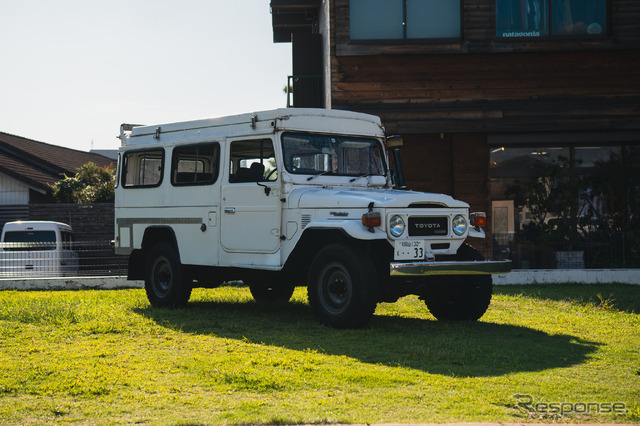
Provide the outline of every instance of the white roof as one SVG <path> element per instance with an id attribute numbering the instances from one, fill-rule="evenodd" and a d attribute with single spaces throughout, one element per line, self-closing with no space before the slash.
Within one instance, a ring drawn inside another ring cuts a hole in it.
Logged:
<path id="1" fill-rule="evenodd" d="M 59 229 L 67 231 L 71 231 L 73 229 L 68 225 L 63 223 L 51 221 L 16 221 L 12 222 L 9 222 L 4 225 L 3 231 L 15 231 L 38 230 L 54 230 Z"/>
<path id="2" fill-rule="evenodd" d="M 121 132 L 122 145 L 142 145 L 211 138 L 271 133 L 277 130 L 295 130 L 381 137 L 385 135 L 379 117 L 367 114 L 341 110 L 292 108 L 277 109 L 229 116 L 148 126 L 133 127 L 129 136 Z"/>

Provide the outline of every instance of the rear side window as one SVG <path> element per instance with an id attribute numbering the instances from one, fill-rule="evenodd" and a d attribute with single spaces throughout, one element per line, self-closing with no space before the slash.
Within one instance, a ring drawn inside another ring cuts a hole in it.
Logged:
<path id="1" fill-rule="evenodd" d="M 164 153 L 163 149 L 128 152 L 124 154 L 123 158 L 122 173 L 122 187 L 151 187 L 160 185 L 163 175 Z"/>
<path id="2" fill-rule="evenodd" d="M 205 185 L 214 183 L 217 180 L 219 167 L 219 143 L 207 143 L 205 144 L 191 145 L 174 148 L 172 158 L 171 183 L 176 186 L 193 185 Z"/>

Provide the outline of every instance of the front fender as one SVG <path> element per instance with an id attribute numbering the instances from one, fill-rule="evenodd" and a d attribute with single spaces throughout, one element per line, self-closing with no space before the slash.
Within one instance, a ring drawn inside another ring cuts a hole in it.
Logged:
<path id="1" fill-rule="evenodd" d="M 483 229 L 479 227 L 470 227 L 468 233 L 468 237 L 477 238 L 484 238 L 487 236 L 486 235 Z"/>
<path id="2" fill-rule="evenodd" d="M 386 233 L 378 228 L 373 228 L 371 233 L 368 228 L 364 227 L 360 221 L 352 220 L 337 221 L 335 220 L 325 221 L 311 221 L 305 228 L 305 230 L 310 229 L 329 229 L 340 230 L 350 237 L 359 240 L 372 240 L 387 239 Z"/>

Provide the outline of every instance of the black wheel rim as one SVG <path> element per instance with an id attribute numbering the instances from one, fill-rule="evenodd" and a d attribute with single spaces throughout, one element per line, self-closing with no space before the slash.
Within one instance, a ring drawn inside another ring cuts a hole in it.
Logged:
<path id="1" fill-rule="evenodd" d="M 170 264 L 167 258 L 163 257 L 160 257 L 155 260 L 153 271 L 153 290 L 156 295 L 161 298 L 166 297 L 171 288 L 173 280 L 173 272 Z"/>
<path id="2" fill-rule="evenodd" d="M 348 305 L 352 297 L 353 285 L 350 274 L 343 264 L 336 262 L 331 262 L 325 266 L 320 277 L 321 281 L 319 291 L 320 300 L 324 309 L 332 314 L 338 314 L 344 311 Z"/>

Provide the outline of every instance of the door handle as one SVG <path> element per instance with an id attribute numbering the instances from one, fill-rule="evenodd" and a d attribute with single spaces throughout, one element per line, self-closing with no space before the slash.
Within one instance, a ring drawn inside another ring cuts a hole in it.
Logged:
<path id="1" fill-rule="evenodd" d="M 230 214 L 235 214 L 236 210 L 235 208 L 231 207 L 225 207 L 224 210 L 225 213 Z"/>

